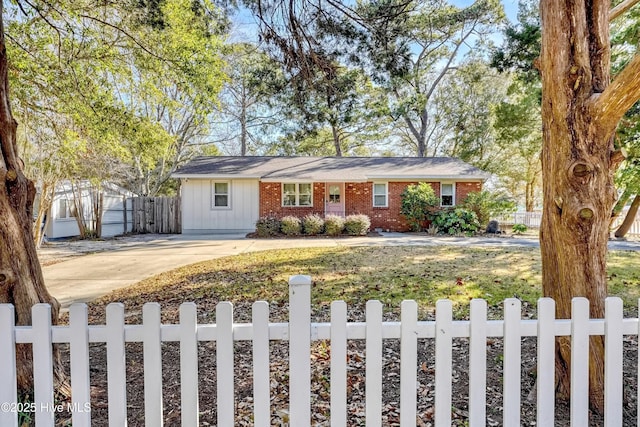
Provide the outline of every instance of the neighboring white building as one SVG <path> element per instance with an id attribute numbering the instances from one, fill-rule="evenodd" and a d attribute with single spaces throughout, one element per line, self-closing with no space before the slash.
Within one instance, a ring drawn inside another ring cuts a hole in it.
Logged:
<path id="1" fill-rule="evenodd" d="M 83 213 L 85 220 L 93 219 L 92 200 L 96 188 L 87 181 L 80 182 L 73 192 L 71 183 L 67 181 L 57 185 L 51 208 L 47 214 L 44 233 L 47 239 L 52 239 L 79 236 L 80 234 L 76 217 L 77 213 L 74 200 L 78 193 L 82 199 Z M 103 195 L 102 226 L 101 237 L 110 237 L 132 231 L 132 208 L 131 199 L 135 194 L 123 188 L 111 183 L 102 183 L 101 188 Z M 125 212 L 127 221 L 125 226 Z"/>

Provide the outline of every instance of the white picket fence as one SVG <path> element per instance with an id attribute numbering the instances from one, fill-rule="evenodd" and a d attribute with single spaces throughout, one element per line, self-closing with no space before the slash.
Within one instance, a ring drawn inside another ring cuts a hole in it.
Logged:
<path id="1" fill-rule="evenodd" d="M 622 301 L 618 298 L 607 298 L 605 319 L 589 320 L 589 305 L 587 299 L 577 298 L 573 301 L 572 320 L 555 320 L 555 301 L 543 298 L 538 301 L 538 320 L 521 319 L 521 302 L 517 299 L 506 299 L 504 305 L 504 320 L 487 320 L 487 306 L 484 300 L 472 300 L 469 321 L 453 320 L 451 302 L 445 299 L 437 303 L 435 321 L 419 321 L 416 301 L 402 301 L 400 322 L 383 322 L 382 305 L 379 301 L 367 301 L 365 322 L 347 322 L 347 305 L 339 300 L 331 304 L 331 323 L 311 323 L 311 277 L 294 275 L 290 280 L 290 323 L 269 323 L 269 305 L 265 302 L 253 303 L 252 323 L 234 323 L 232 304 L 223 302 L 216 306 L 216 324 L 197 324 L 195 303 L 181 304 L 179 324 L 161 324 L 160 307 L 155 303 L 144 304 L 142 325 L 125 325 L 124 306 L 118 303 L 107 306 L 105 326 L 87 326 L 87 306 L 80 304 L 71 306 L 69 326 L 51 326 L 50 306 L 42 304 L 33 307 L 33 327 L 14 326 L 14 308 L 10 305 L 0 305 L 0 427 L 17 427 L 16 377 L 15 343 L 33 344 L 35 422 L 38 427 L 54 427 L 54 390 L 51 347 L 53 343 L 70 343 L 73 427 L 90 427 L 90 372 L 89 343 L 106 343 L 107 361 L 109 427 L 127 426 L 125 342 L 142 342 L 144 355 L 144 413 L 146 426 L 159 427 L 163 425 L 162 362 L 161 342 L 180 342 L 180 375 L 182 426 L 197 426 L 199 422 L 198 373 L 198 342 L 216 341 L 217 391 L 217 426 L 234 426 L 234 341 L 251 340 L 253 348 L 254 421 L 256 426 L 271 426 L 269 370 L 269 345 L 271 340 L 288 340 L 290 357 L 289 386 L 289 425 L 297 427 L 309 426 L 311 414 L 310 351 L 312 340 L 331 340 L 330 381 L 331 426 L 347 426 L 347 340 L 366 340 L 366 426 L 381 426 L 383 366 L 383 339 L 400 339 L 400 426 L 416 426 L 417 354 L 418 339 L 435 339 L 435 426 L 451 427 L 453 339 L 460 337 L 469 337 L 469 426 L 486 426 L 486 399 L 487 337 L 502 337 L 504 344 L 503 373 L 503 426 L 521 426 L 521 337 L 537 337 L 537 426 L 554 426 L 554 378 L 555 336 L 571 336 L 572 351 L 571 424 L 575 426 L 589 426 L 588 391 L 588 348 L 590 335 L 604 335 L 606 348 L 605 367 L 605 426 L 621 426 L 623 418 L 623 335 L 638 335 L 638 318 L 623 318 Z"/>
<path id="2" fill-rule="evenodd" d="M 503 229 L 507 229 L 515 224 L 523 224 L 530 228 L 539 228 L 541 223 L 542 215 L 542 211 L 536 211 L 532 212 L 516 212 L 499 216 L 495 218 L 500 224 Z M 627 234 L 631 236 L 640 236 L 640 213 L 633 223 Z M 611 229 L 616 230 L 625 218 L 628 208 L 625 208 L 612 224 Z"/>

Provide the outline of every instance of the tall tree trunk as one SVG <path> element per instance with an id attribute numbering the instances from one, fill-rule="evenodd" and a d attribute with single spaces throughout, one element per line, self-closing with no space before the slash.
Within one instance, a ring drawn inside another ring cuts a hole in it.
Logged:
<path id="1" fill-rule="evenodd" d="M 247 150 L 247 137 L 248 133 L 247 126 L 247 115 L 246 106 L 244 102 L 245 97 L 243 97 L 240 120 L 241 128 L 240 140 L 241 144 L 241 156 L 246 156 Z"/>
<path id="2" fill-rule="evenodd" d="M 624 237 L 628 232 L 636 219 L 637 214 L 640 207 L 640 195 L 636 195 L 622 223 L 616 231 L 615 233 L 615 237 L 620 238 Z"/>
<path id="3" fill-rule="evenodd" d="M 337 157 L 342 157 L 342 151 L 340 137 L 339 132 L 336 125 L 332 123 L 331 125 L 332 135 L 333 142 L 335 151 Z"/>
<path id="4" fill-rule="evenodd" d="M 619 216 L 629 200 L 633 194 L 630 187 L 626 187 L 623 191 L 613 208 L 610 220 L 610 229 L 612 228 L 614 223 Z"/>
<path id="5" fill-rule="evenodd" d="M 534 186 L 535 185 L 530 182 L 526 182 L 525 187 L 525 211 L 528 212 L 532 212 L 534 208 L 534 199 L 533 195 L 534 191 Z"/>
<path id="6" fill-rule="evenodd" d="M 609 2 L 598 0 L 567 2 L 559 0 L 542 0 L 540 4 L 542 28 L 542 46 L 540 64 L 543 91 L 542 104 L 543 136 L 542 162 L 544 207 L 540 235 L 542 262 L 543 294 L 556 300 L 558 318 L 570 318 L 572 297 L 582 296 L 589 299 L 591 318 L 604 317 L 604 300 L 607 294 L 606 258 L 610 215 L 617 196 L 613 176 L 623 158 L 613 147 L 613 134 L 621 116 L 640 98 L 640 83 L 636 77 L 640 66 L 640 57 L 636 57 L 610 85 Z M 591 339 L 589 375 L 590 402 L 593 410 L 603 412 L 604 350 L 602 337 Z M 560 391 L 566 393 L 569 388 L 570 348 L 566 339 L 559 342 L 557 363 Z"/>
<path id="7" fill-rule="evenodd" d="M 42 186 L 36 219 L 33 226 L 34 237 L 34 241 L 36 248 L 40 248 L 44 237 L 44 232 L 50 219 L 47 215 L 51 208 L 55 192 L 56 183 L 54 182 L 43 181 Z"/>
<path id="8" fill-rule="evenodd" d="M 2 156 L 0 160 L 0 303 L 12 303 L 15 307 L 16 325 L 31 325 L 31 307 L 37 303 L 49 303 L 52 307 L 52 320 L 55 325 L 58 319 L 59 303 L 47 292 L 33 239 L 33 203 L 36 192 L 34 183 L 26 178 L 23 172 L 23 164 L 18 155 L 16 136 L 17 123 L 12 116 L 9 99 L 8 72 L 8 65 L 3 23 L 0 17 L 0 142 Z M 32 362 L 30 346 L 20 345 L 17 349 L 17 375 L 19 388 L 24 391 L 32 388 Z M 0 16 L 2 15 L 2 6 L 0 6 Z M 58 374 L 63 371 L 57 370 Z"/>

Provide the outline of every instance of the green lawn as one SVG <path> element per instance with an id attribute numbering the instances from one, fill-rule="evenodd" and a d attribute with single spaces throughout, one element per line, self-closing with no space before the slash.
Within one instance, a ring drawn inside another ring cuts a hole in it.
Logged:
<path id="1" fill-rule="evenodd" d="M 343 300 L 353 305 L 375 298 L 383 302 L 386 310 L 396 310 L 403 299 L 417 300 L 421 311 L 432 310 L 439 298 L 450 298 L 456 305 L 457 315 L 464 315 L 470 298 L 484 298 L 491 305 L 498 306 L 506 298 L 515 296 L 532 305 L 540 298 L 541 266 L 539 249 L 523 249 L 447 247 L 379 247 L 295 249 L 251 253 L 194 264 L 143 281 L 136 285 L 113 293 L 93 304 L 94 309 L 112 301 L 124 302 L 128 309 L 134 309 L 145 302 L 158 301 L 165 307 L 175 308 L 180 302 L 191 301 L 209 306 L 219 301 L 248 302 L 262 300 L 283 305 L 288 299 L 287 281 L 290 275 L 309 274 L 314 279 L 312 302 L 317 308 L 327 305 L 334 300 Z M 609 294 L 623 297 L 626 309 L 633 310 L 640 296 L 640 255 L 636 252 L 617 251 L 609 255 Z"/>

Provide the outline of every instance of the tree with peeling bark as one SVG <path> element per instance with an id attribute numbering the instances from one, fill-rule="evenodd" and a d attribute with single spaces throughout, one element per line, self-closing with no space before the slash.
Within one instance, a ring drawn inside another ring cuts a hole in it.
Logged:
<path id="1" fill-rule="evenodd" d="M 541 55 L 538 64 L 542 79 L 543 146 L 542 150 L 543 200 L 544 207 L 540 233 L 543 294 L 556 300 L 557 318 L 569 318 L 571 314 L 571 298 L 579 296 L 589 298 L 591 318 L 604 318 L 604 303 L 607 296 L 606 258 L 610 216 L 617 197 L 613 176 L 626 155 L 614 147 L 614 133 L 622 117 L 640 98 L 640 54 L 636 54 L 612 81 L 610 74 L 611 58 L 609 25 L 611 21 L 636 4 L 640 0 L 628 0 L 610 11 L 610 1 L 586 0 L 573 2 L 542 0 L 540 4 L 542 31 Z M 601 413 L 604 409 L 604 346 L 602 338 L 591 338 L 589 377 L 589 390 L 592 409 Z M 568 340 L 561 339 L 558 346 L 557 369 L 560 393 L 567 393 L 569 389 L 570 349 Z"/>
<path id="2" fill-rule="evenodd" d="M 16 324 L 31 324 L 31 307 L 35 304 L 44 302 L 52 306 L 52 321 L 57 324 L 59 305 L 46 289 L 33 238 L 33 203 L 36 192 L 34 184 L 23 174 L 24 164 L 18 153 L 17 136 L 17 123 L 12 115 L 9 99 L 8 74 L 8 63 L 6 51 L 4 24 L 0 18 L 0 146 L 1 150 L 0 165 L 0 303 L 11 303 L 15 306 Z M 32 383 L 32 366 L 31 349 L 25 345 L 17 347 L 17 357 L 20 361 L 17 372 L 18 382 L 22 387 L 29 387 Z"/>

